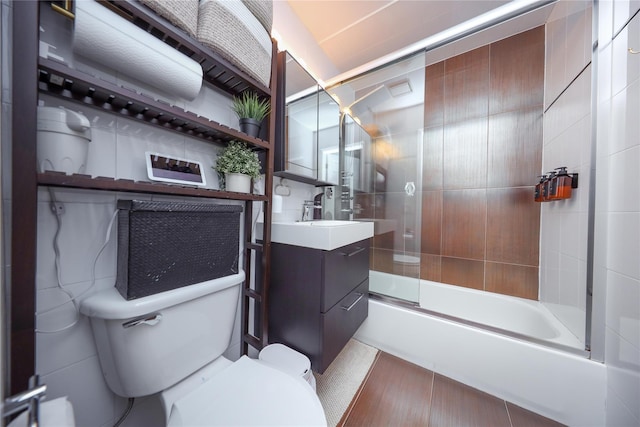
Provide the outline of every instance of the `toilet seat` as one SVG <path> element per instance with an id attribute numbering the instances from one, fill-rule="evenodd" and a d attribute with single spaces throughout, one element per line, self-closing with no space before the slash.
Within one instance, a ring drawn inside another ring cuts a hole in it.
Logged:
<path id="1" fill-rule="evenodd" d="M 171 427 L 186 426 L 287 426 L 326 426 L 326 420 L 322 406 L 318 398 L 310 386 L 301 378 L 297 378 L 242 355 L 240 359 L 174 402 L 167 424 Z"/>

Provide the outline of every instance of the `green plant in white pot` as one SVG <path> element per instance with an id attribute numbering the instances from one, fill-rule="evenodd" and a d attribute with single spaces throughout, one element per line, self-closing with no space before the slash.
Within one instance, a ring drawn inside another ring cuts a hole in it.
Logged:
<path id="1" fill-rule="evenodd" d="M 246 91 L 239 96 L 233 96 L 232 110 L 235 112 L 239 119 L 240 131 L 257 138 L 260 133 L 261 124 L 265 117 L 270 113 L 271 108 L 269 99 L 260 99 L 256 92 Z"/>
<path id="2" fill-rule="evenodd" d="M 214 169 L 219 173 L 221 189 L 234 192 L 247 193 L 251 193 L 251 179 L 257 179 L 260 175 L 261 165 L 257 154 L 249 148 L 245 142 L 235 141 L 231 141 L 218 157 Z"/>

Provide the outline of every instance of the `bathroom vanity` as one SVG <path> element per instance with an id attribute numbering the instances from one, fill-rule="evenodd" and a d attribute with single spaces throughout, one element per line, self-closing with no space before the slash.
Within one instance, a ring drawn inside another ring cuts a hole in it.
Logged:
<path id="1" fill-rule="evenodd" d="M 289 225 L 274 223 L 272 233 L 272 258 L 269 297 L 269 342 L 282 343 L 303 353 L 309 357 L 314 371 L 322 373 L 336 357 L 368 315 L 370 237 L 373 233 L 373 224 L 342 221 L 314 221 L 307 223 L 293 223 Z M 306 246 L 299 246 L 298 242 L 278 243 L 287 236 L 304 236 L 310 229 L 325 236 L 335 236 L 334 240 L 310 239 Z M 347 244 L 343 244 L 344 239 L 358 239 Z"/>

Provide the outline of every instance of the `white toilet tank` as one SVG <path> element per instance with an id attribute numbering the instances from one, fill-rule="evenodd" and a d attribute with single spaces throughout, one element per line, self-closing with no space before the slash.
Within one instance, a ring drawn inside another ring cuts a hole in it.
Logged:
<path id="1" fill-rule="evenodd" d="M 217 358 L 226 350 L 230 342 L 237 306 L 240 288 L 245 276 L 242 270 L 240 273 L 129 301 L 125 300 L 114 287 L 94 294 L 82 301 L 80 311 L 90 318 L 103 373 L 109 386 L 114 393 L 124 397 L 137 397 L 153 394 L 168 388 Z"/>

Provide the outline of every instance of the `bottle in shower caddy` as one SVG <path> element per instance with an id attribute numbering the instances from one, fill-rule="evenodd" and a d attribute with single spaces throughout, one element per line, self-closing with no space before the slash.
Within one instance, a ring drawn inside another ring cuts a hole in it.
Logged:
<path id="1" fill-rule="evenodd" d="M 544 188 L 544 183 L 546 180 L 546 175 L 540 175 L 539 177 L 538 175 L 539 181 L 535 186 L 534 197 L 534 201 L 537 202 L 543 202 L 544 200 L 543 194 Z"/>
<path id="2" fill-rule="evenodd" d="M 547 202 L 551 200 L 549 197 L 551 188 L 551 182 L 555 176 L 555 172 L 548 172 L 541 180 L 542 195 L 541 200 L 543 202 Z"/>
<path id="3" fill-rule="evenodd" d="M 572 193 L 572 178 L 567 172 L 567 167 L 561 167 L 555 169 L 554 175 L 550 182 L 549 189 L 549 194 L 548 196 L 549 200 L 558 200 L 567 199 L 571 197 Z"/>

